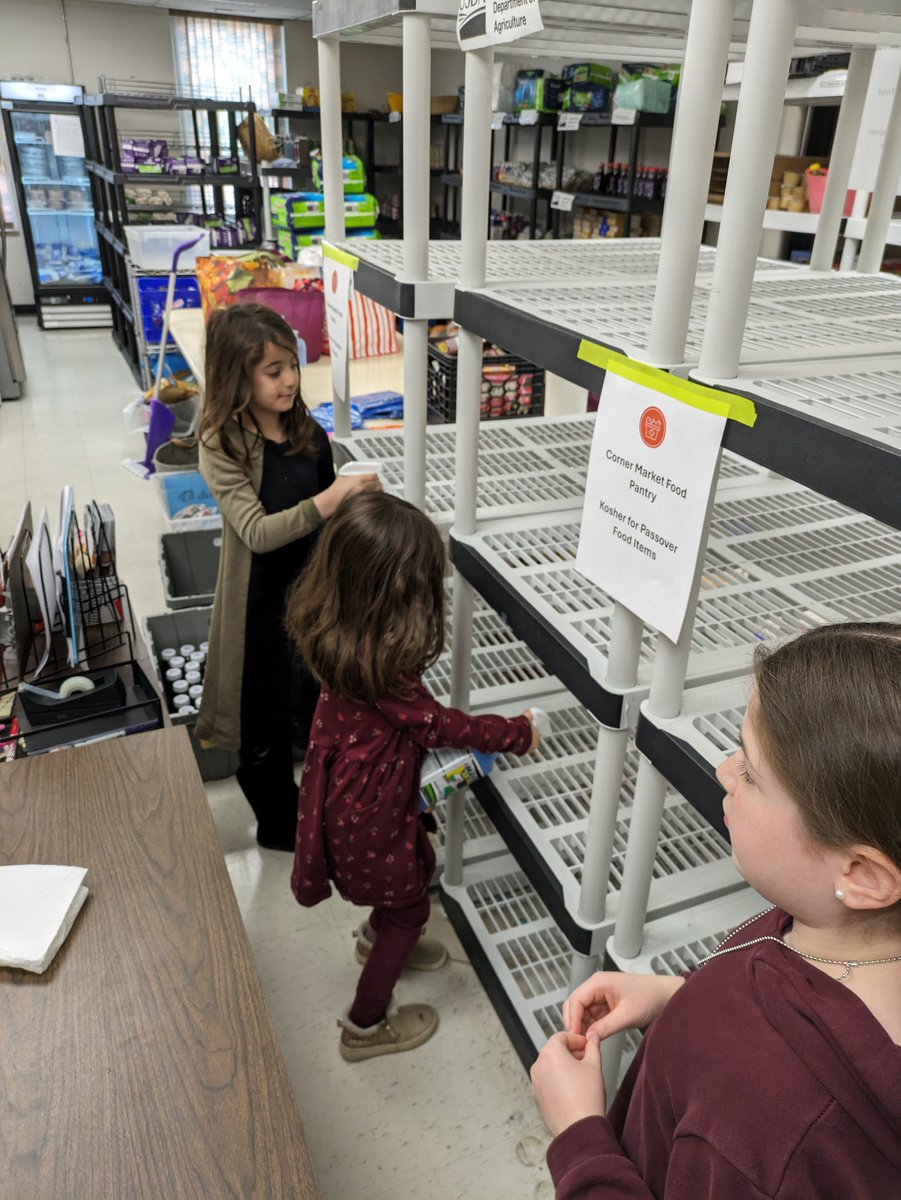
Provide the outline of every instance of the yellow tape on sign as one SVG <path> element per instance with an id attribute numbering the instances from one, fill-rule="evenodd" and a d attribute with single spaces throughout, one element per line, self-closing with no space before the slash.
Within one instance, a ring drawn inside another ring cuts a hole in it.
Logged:
<path id="1" fill-rule="evenodd" d="M 359 266 L 359 258 L 323 240 L 322 244 L 323 254 L 337 262 L 356 270 Z"/>
<path id="2" fill-rule="evenodd" d="M 578 359 L 641 384 L 691 406 L 751 427 L 757 422 L 757 412 L 755 404 L 747 398 L 678 377 L 666 371 L 636 361 L 620 353 L 583 339 L 579 346 Z"/>

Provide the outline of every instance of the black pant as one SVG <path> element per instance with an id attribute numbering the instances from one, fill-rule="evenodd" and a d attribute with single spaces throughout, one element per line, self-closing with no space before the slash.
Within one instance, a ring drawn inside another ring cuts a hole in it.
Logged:
<path id="1" fill-rule="evenodd" d="M 258 835 L 285 844 L 293 843 L 297 821 L 298 789 L 294 776 L 294 746 L 306 747 L 320 689 L 300 661 L 278 621 L 255 621 L 247 621 L 241 700 L 241 740 L 236 777 L 258 820 Z"/>

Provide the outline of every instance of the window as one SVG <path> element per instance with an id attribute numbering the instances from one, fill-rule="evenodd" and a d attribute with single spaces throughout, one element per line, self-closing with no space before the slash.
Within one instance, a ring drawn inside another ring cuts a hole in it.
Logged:
<path id="1" fill-rule="evenodd" d="M 217 99 L 236 99 L 240 91 L 242 98 L 250 97 L 258 108 L 268 109 L 279 91 L 286 90 L 284 34 L 282 25 L 274 22 L 173 15 L 172 20 L 176 73 L 179 90 L 190 96 Z"/>

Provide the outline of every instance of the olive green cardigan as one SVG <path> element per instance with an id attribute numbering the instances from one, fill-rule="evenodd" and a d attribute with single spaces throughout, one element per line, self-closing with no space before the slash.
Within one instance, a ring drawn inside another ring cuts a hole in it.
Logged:
<path id="1" fill-rule="evenodd" d="M 222 544 L 212 616 L 202 702 L 195 733 L 201 742 L 233 751 L 240 745 L 240 716 L 247 603 L 253 553 L 269 553 L 314 531 L 323 521 L 312 498 L 286 510 L 268 515 L 259 500 L 263 466 L 264 439 L 254 434 L 248 464 L 237 464 L 222 451 L 218 437 L 211 437 L 199 447 L 199 469 L 218 503 L 223 519 Z"/>

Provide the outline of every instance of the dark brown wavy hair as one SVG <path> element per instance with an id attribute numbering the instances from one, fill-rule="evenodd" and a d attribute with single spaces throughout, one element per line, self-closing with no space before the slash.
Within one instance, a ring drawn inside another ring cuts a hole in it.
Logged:
<path id="1" fill-rule="evenodd" d="M 436 527 L 421 511 L 405 501 L 381 492 L 362 492 L 347 498 L 327 523 L 306 568 L 289 595 L 285 624 L 314 676 L 339 695 L 369 703 L 410 693 L 410 677 L 419 677 L 437 659 L 443 648 L 445 632 L 444 578 L 445 550 Z"/>
<path id="2" fill-rule="evenodd" d="M 771 651 L 761 645 L 755 653 L 754 668 L 757 700 L 756 727 L 762 747 L 776 775 L 799 805 L 804 823 L 815 842 L 838 849 L 861 843 L 880 850 L 901 868 L 901 625 L 892 622 L 834 624 L 815 628 Z M 895 905 L 893 915 L 901 915 L 901 906 Z"/>
<path id="3" fill-rule="evenodd" d="M 222 449 L 233 461 L 246 463 L 250 456 L 248 432 L 252 440 L 262 435 L 250 408 L 253 369 L 263 360 L 267 344 L 274 344 L 296 356 L 298 351 L 296 337 L 287 322 L 275 311 L 263 305 L 247 303 L 213 311 L 207 323 L 206 334 L 204 402 L 198 433 L 200 440 L 204 442 L 217 435 Z M 282 423 L 290 446 L 289 453 L 315 456 L 313 445 L 315 425 L 298 389 L 294 405 L 290 411 L 282 415 Z"/>

